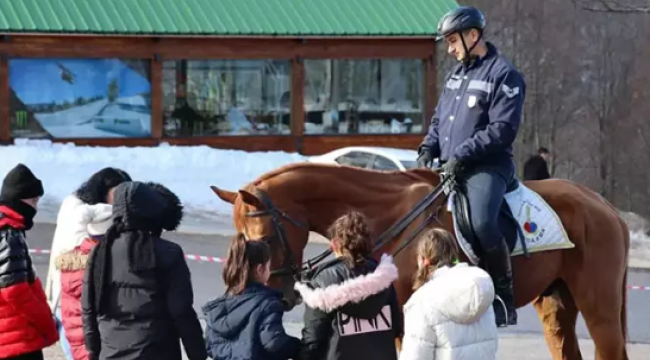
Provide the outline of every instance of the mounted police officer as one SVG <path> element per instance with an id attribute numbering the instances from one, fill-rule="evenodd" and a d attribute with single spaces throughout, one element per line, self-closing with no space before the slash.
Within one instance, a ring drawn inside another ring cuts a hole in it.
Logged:
<path id="1" fill-rule="evenodd" d="M 493 44 L 482 39 L 486 20 L 480 11 L 472 7 L 459 7 L 447 13 L 438 24 L 436 40 L 445 39 L 449 53 L 460 62 L 445 78 L 445 83 L 428 132 L 418 150 L 418 166 L 423 167 L 430 166 L 433 159 L 438 157 L 445 173 L 451 176 L 464 185 L 469 200 L 471 219 L 475 234 L 482 246 L 484 259 L 495 286 L 496 293 L 501 300 L 495 299 L 495 318 L 498 326 L 516 325 L 517 315 L 514 303 L 510 252 L 498 224 L 498 216 L 506 191 L 517 184 L 512 156 L 512 146 L 520 125 L 525 94 L 525 83 L 522 76 L 509 61 L 501 55 Z"/>

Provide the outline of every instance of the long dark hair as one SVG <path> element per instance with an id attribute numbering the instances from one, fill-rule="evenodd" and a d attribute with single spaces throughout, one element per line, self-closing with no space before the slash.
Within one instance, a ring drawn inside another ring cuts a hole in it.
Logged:
<path id="1" fill-rule="evenodd" d="M 266 264 L 270 259 L 270 250 L 269 246 L 266 242 L 256 241 L 247 242 L 241 233 L 233 237 L 228 252 L 226 262 L 224 266 L 222 274 L 223 280 L 226 286 L 226 294 L 235 295 L 240 294 L 251 280 L 254 273 L 253 269 L 260 264 Z"/>
<path id="2" fill-rule="evenodd" d="M 345 262 L 351 267 L 364 264 L 366 259 L 371 256 L 372 246 L 371 235 L 366 218 L 362 213 L 354 211 L 342 216 L 335 221 L 328 230 L 328 236 L 333 241 L 338 241 L 340 245 L 340 251 Z"/>
<path id="3" fill-rule="evenodd" d="M 130 181 L 132 180 L 129 174 L 120 169 L 110 167 L 106 167 L 95 173 L 74 192 L 75 196 L 85 203 L 90 205 L 94 205 L 100 203 L 105 203 L 109 190 L 114 187 L 124 182 Z"/>

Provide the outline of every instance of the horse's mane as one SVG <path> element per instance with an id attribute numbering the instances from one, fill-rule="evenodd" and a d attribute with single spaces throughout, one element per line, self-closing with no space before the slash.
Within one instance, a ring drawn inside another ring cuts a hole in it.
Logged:
<path id="1" fill-rule="evenodd" d="M 438 183 L 440 180 L 439 175 L 428 169 L 422 169 L 418 168 L 405 171 L 395 170 L 379 171 L 349 166 L 343 166 L 331 164 L 327 164 L 304 162 L 297 162 L 284 165 L 278 168 L 265 173 L 261 175 L 247 186 L 258 186 L 262 183 L 282 175 L 303 171 L 323 171 L 330 170 L 342 173 L 355 173 L 356 176 L 364 174 L 367 175 L 398 178 L 407 178 L 418 181 L 424 181 L 430 183 Z"/>

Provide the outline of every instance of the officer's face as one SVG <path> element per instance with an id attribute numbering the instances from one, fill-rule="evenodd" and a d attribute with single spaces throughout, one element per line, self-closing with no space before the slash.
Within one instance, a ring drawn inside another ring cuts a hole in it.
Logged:
<path id="1" fill-rule="evenodd" d="M 454 33 L 445 37 L 445 41 L 448 47 L 448 53 L 453 56 L 459 61 L 462 61 L 466 56 L 464 47 L 462 42 L 460 33 Z M 473 29 L 469 31 L 464 33 L 464 37 L 467 48 L 471 48 L 479 38 L 478 37 L 478 32 Z"/>

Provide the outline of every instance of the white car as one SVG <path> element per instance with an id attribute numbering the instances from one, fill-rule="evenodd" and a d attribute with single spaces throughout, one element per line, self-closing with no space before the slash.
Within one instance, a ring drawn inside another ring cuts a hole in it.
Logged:
<path id="1" fill-rule="evenodd" d="M 417 167 L 417 151 L 413 150 L 395 148 L 364 146 L 359 146 L 355 147 L 348 147 L 337 149 L 325 154 L 311 157 L 307 159 L 308 162 L 344 165 L 377 170 L 399 170 L 403 171 Z M 434 168 L 436 163 L 434 159 Z"/>

